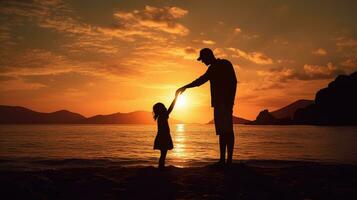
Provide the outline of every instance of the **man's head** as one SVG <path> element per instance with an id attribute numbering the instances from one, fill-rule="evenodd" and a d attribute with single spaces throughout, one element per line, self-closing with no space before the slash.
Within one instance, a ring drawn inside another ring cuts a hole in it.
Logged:
<path id="1" fill-rule="evenodd" d="M 201 61 L 206 65 L 209 66 L 209 65 L 214 63 L 216 60 L 215 56 L 214 55 L 212 50 L 208 48 L 204 48 L 200 50 L 199 58 L 196 60 Z"/>

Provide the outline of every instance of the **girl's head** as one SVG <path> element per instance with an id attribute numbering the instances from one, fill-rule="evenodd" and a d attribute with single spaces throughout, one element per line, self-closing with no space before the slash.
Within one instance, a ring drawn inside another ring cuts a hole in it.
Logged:
<path id="1" fill-rule="evenodd" d="M 165 106 L 163 105 L 165 104 L 163 104 L 159 102 L 160 103 L 156 103 L 153 107 L 154 118 L 156 121 L 158 117 L 163 114 L 167 112 L 167 110 Z"/>

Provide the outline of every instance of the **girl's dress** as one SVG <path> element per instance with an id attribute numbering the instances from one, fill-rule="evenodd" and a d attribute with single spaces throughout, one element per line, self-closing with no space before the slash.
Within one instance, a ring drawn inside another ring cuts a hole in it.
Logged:
<path id="1" fill-rule="evenodd" d="M 157 120 L 158 130 L 157 134 L 155 138 L 154 145 L 154 149 L 165 150 L 169 150 L 173 149 L 173 144 L 172 139 L 170 133 L 170 129 L 168 123 L 168 115 L 166 114 L 163 115 L 158 117 Z"/>

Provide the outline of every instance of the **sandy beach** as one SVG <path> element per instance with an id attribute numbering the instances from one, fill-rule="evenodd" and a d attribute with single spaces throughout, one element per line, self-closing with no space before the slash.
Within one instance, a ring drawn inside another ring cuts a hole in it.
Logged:
<path id="1" fill-rule="evenodd" d="M 152 166 L 122 167 L 116 162 L 70 159 L 72 160 L 49 161 L 36 161 L 43 166 L 46 164 L 47 168 L 39 169 L 26 169 L 8 165 L 9 160 L 1 160 L 0 175 L 1 199 L 8 199 L 357 199 L 357 166 L 309 162 L 290 161 L 258 160 L 238 161 L 228 168 L 223 168 L 206 165 L 199 167 L 178 168 L 173 166 L 168 166 L 163 172 Z"/>

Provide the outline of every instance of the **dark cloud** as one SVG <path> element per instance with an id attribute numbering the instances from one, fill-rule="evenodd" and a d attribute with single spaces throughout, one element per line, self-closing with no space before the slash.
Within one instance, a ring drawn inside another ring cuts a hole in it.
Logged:
<path id="1" fill-rule="evenodd" d="M 281 89 L 286 88 L 286 85 L 280 84 L 282 83 L 274 82 L 265 82 L 263 83 L 258 85 L 254 87 L 254 90 L 257 91 L 264 91 L 272 89 Z"/>
<path id="2" fill-rule="evenodd" d="M 123 77 L 131 77 L 140 76 L 144 74 L 138 69 L 142 69 L 141 66 L 125 66 L 117 64 L 110 64 L 104 66 L 104 71 L 108 72 L 111 74 L 112 74 Z"/>
<path id="3" fill-rule="evenodd" d="M 188 11 L 184 9 L 177 7 L 162 7 L 162 8 L 150 6 L 145 6 L 144 10 L 135 10 L 131 12 L 118 11 L 114 15 L 117 21 L 113 27 L 113 28 L 124 29 L 132 34 L 141 35 L 147 35 L 149 31 L 155 30 L 167 33 L 178 35 L 187 35 L 189 31 L 188 28 L 177 22 L 177 20 L 187 15 Z"/>
<path id="4" fill-rule="evenodd" d="M 23 50 L 19 50 L 16 55 L 11 56 L 13 57 L 8 57 L 8 59 L 2 59 L 0 62 L 0 67 L 21 68 L 39 68 L 52 66 L 57 65 L 63 65 L 67 62 L 66 58 L 62 55 L 54 53 L 55 52 L 48 51 L 41 49 L 27 49 Z"/>
<path id="5" fill-rule="evenodd" d="M 273 68 L 267 71 L 258 71 L 258 75 L 262 76 L 267 80 L 272 81 L 285 82 L 291 80 L 316 80 L 331 79 L 341 74 L 345 74 L 345 71 L 336 66 L 334 66 L 330 61 L 326 66 L 314 65 L 305 64 L 302 70 L 297 70 L 293 68 Z"/>
<path id="6" fill-rule="evenodd" d="M 60 90 L 62 89 L 73 88 L 81 87 L 89 83 L 100 81 L 102 81 L 102 79 L 96 76 L 89 74 L 74 72 L 68 72 L 64 73 L 51 74 L 41 75 L 26 75 L 18 77 L 20 78 L 25 82 L 30 83 L 34 83 L 44 85 L 47 87 L 45 88 Z"/>
<path id="7" fill-rule="evenodd" d="M 357 58 L 349 58 L 341 62 L 341 65 L 344 66 L 353 68 L 357 69 Z"/>
<path id="8" fill-rule="evenodd" d="M 1 75 L 0 76 L 0 82 L 14 80 L 17 78 L 13 76 Z"/>
<path id="9" fill-rule="evenodd" d="M 197 50 L 195 48 L 191 47 L 187 47 L 184 49 L 185 53 L 190 54 L 196 54 L 197 52 Z"/>
<path id="10" fill-rule="evenodd" d="M 226 48 L 230 51 L 233 52 L 232 56 L 234 57 L 243 58 L 248 60 L 254 63 L 259 64 L 273 64 L 274 60 L 263 53 L 261 52 L 246 52 L 240 49 L 236 48 Z"/>

